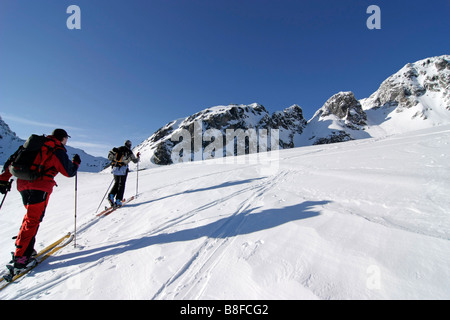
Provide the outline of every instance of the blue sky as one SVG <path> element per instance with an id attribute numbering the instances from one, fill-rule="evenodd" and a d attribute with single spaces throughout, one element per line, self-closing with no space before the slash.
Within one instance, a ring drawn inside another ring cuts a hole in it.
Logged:
<path id="1" fill-rule="evenodd" d="M 129 139 L 136 145 L 171 120 L 187 116 L 211 106 L 234 103 L 247 104 L 258 102 L 271 112 L 281 110 L 293 104 L 300 104 L 307 119 L 331 96 L 340 91 L 353 91 L 358 99 L 367 97 L 376 90 L 382 81 L 408 63 L 428 57 L 450 53 L 450 0 L 411 1 L 395 0 L 308 1 L 278 0 L 73 0 L 0 0 L 0 115 L 22 139 L 33 133 L 49 133 L 56 127 L 65 127 L 72 137 L 68 145 L 82 148 L 91 154 L 106 156 L 109 149 Z M 81 10 L 81 30 L 69 30 L 66 25 L 68 5 L 77 4 Z M 366 25 L 368 5 L 377 4 L 381 10 L 381 30 L 369 30 Z"/>

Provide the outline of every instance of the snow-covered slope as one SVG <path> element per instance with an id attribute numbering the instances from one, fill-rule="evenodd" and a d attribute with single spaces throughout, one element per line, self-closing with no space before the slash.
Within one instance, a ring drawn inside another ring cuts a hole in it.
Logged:
<path id="1" fill-rule="evenodd" d="M 275 157 L 262 160 L 256 155 L 240 156 L 228 161 L 218 160 L 178 164 L 139 172 L 139 198 L 125 207 L 102 219 L 96 219 L 94 213 L 112 178 L 110 174 L 94 173 L 80 173 L 78 179 L 78 248 L 71 246 L 48 260 L 19 282 L 0 292 L 0 299 L 450 299 L 450 166 L 450 125 L 385 138 L 369 139 L 283 150 Z M 37 238 L 36 250 L 74 229 L 74 180 L 58 176 L 58 186 L 53 193 Z M 0 264 L 6 264 L 24 211 L 17 190 L 10 193 L 0 213 Z M 127 197 L 135 193 L 136 172 L 130 172 L 126 192 Z"/>

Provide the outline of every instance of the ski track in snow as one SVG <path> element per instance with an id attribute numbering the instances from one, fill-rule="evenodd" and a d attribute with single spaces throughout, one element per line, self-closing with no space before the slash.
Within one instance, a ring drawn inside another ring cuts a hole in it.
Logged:
<path id="1" fill-rule="evenodd" d="M 285 176 L 287 172 L 281 172 L 274 178 L 266 180 L 249 189 L 250 194 L 249 198 L 242 202 L 237 212 L 215 230 L 200 246 L 191 259 L 166 282 L 158 291 L 152 299 L 182 299 L 188 297 L 191 299 L 198 299 L 202 296 L 203 291 L 207 284 L 209 276 L 213 271 L 214 267 L 220 262 L 223 255 L 229 245 L 233 243 L 236 237 L 227 237 L 226 234 L 229 229 L 238 231 L 240 227 L 245 221 L 245 219 L 237 219 L 241 215 L 250 209 L 257 198 L 263 196 L 267 190 L 276 186 L 277 182 Z M 197 294 L 192 295 L 191 291 L 197 291 Z M 247 191 L 240 191 L 239 194 Z M 176 288 L 171 290 L 171 286 Z M 230 198 L 236 195 L 232 194 Z"/>

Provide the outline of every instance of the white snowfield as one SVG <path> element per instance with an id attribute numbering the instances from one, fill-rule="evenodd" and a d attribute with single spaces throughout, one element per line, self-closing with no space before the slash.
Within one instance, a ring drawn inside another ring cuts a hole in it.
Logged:
<path id="1" fill-rule="evenodd" d="M 78 178 L 77 248 L 70 245 L 35 269 L 29 275 L 0 292 L 0 299 L 450 299 L 450 126 L 446 125 L 384 138 L 359 140 L 336 144 L 305 147 L 280 151 L 278 156 L 265 161 L 254 155 L 238 157 L 236 163 L 223 163 L 218 160 L 148 169 L 139 172 L 139 198 L 103 219 L 96 218 L 95 211 L 113 177 L 109 174 L 80 172 Z M 40 249 L 74 229 L 74 180 L 57 175 L 59 187 L 55 188 L 37 237 L 36 250 Z M 11 238 L 16 235 L 25 212 L 14 182 L 14 191 L 9 194 L 0 213 L 0 264 L 7 264 L 15 244 Z M 131 172 L 128 177 L 126 196 L 134 195 L 136 188 L 136 172 Z"/>

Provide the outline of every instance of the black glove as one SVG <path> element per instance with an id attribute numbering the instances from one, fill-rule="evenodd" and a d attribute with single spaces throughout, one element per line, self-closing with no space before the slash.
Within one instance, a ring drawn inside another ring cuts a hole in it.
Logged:
<path id="1" fill-rule="evenodd" d="M 72 162 L 78 164 L 76 165 L 80 165 L 81 164 L 81 160 L 79 155 L 77 154 L 76 153 L 73 157 Z"/>
<path id="2" fill-rule="evenodd" d="M 5 194 L 11 190 L 11 188 L 12 180 L 10 181 L 0 181 L 0 193 Z"/>

